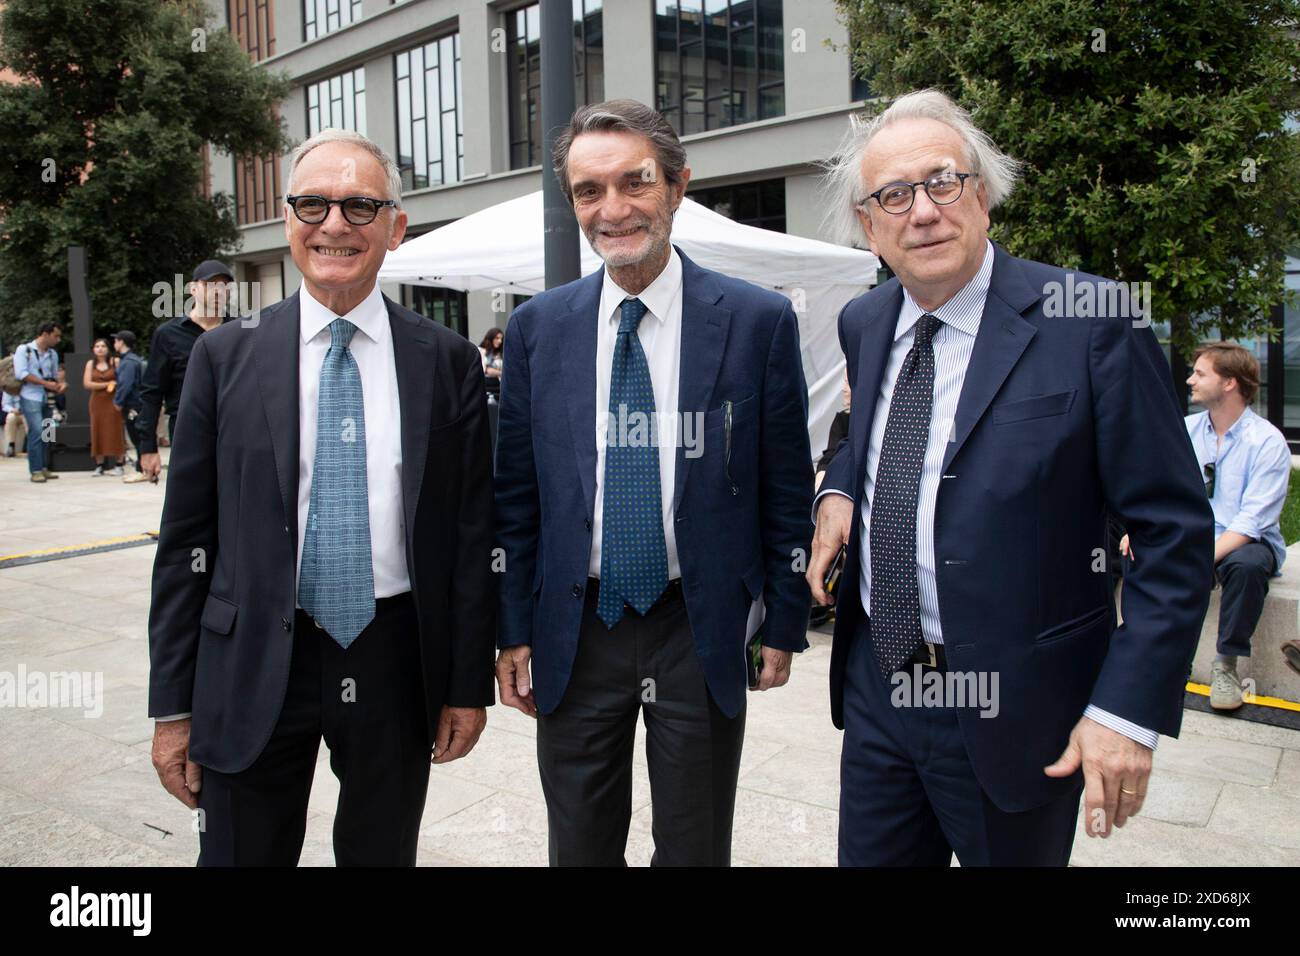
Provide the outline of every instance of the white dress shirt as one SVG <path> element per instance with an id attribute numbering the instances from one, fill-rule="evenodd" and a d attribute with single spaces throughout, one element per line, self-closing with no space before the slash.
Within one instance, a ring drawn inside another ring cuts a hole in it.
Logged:
<path id="1" fill-rule="evenodd" d="M 994 250 L 989 242 L 981 266 L 975 276 L 947 302 L 932 312 L 942 323 L 932 339 L 935 363 L 933 406 L 929 436 L 921 472 L 916 516 L 918 593 L 922 636 L 927 643 L 943 644 L 935 568 L 934 525 L 938 487 L 942 479 L 942 465 L 949 441 L 955 440 L 955 414 L 986 302 L 992 274 Z M 881 382 L 868 442 L 861 513 L 860 558 L 860 600 L 867 613 L 871 614 L 870 505 L 894 386 L 906 356 L 913 344 L 917 320 L 925 313 L 905 288 L 891 348 Z M 1084 715 L 1155 750 L 1159 735 L 1090 704 Z"/>
<path id="2" fill-rule="evenodd" d="M 638 326 L 638 337 L 647 359 L 654 397 L 658 432 L 661 503 L 669 579 L 679 578 L 681 574 L 676 544 L 672 510 L 675 487 L 676 452 L 680 419 L 678 414 L 682 313 L 682 264 L 676 250 L 672 248 L 664 270 L 637 296 L 648 310 Z M 604 471 L 612 364 L 623 300 L 631 295 L 618 286 L 606 268 L 597 318 L 595 430 L 597 455 L 595 495 L 589 576 L 600 577 L 604 492 Z"/>
<path id="3" fill-rule="evenodd" d="M 374 588 L 376 599 L 411 590 L 406 563 L 402 484 L 401 417 L 392 334 L 386 307 L 377 284 L 363 301 L 343 317 L 358 327 L 349 347 L 358 368 L 363 392 L 369 522 Z M 339 317 L 312 297 L 304 283 L 300 289 L 299 392 L 298 396 L 299 446 L 298 519 L 296 590 L 309 511 L 316 444 L 321 367 L 331 342 L 329 324 Z"/>

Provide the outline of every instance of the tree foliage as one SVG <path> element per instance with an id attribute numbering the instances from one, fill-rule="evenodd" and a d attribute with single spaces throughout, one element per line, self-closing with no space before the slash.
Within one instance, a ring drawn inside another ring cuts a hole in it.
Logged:
<path id="1" fill-rule="evenodd" d="M 98 333 L 131 328 L 146 342 L 159 319 L 153 314 L 155 282 L 171 283 L 202 259 L 236 250 L 239 239 L 230 195 L 203 196 L 203 144 L 238 155 L 265 155 L 285 148 L 283 126 L 273 110 L 289 89 L 285 78 L 254 67 L 228 31 L 211 27 L 201 0 L 7 0 L 0 15 L 0 65 L 17 73 L 17 83 L 0 85 L 0 139 L 6 154 L 0 172 L 0 335 L 8 346 L 30 339 L 39 320 L 71 321 L 66 248 L 78 244 L 87 248 L 90 296 Z"/>
<path id="2" fill-rule="evenodd" d="M 1269 309 L 1283 298 L 1284 253 L 1300 248 L 1300 145 L 1293 122 L 1300 100 L 1296 76 L 1300 3 L 1253 0 L 1021 0 L 1017 2 L 836 0 L 849 31 L 854 69 L 884 99 L 918 88 L 937 87 L 956 99 L 1003 150 L 1025 163 L 1024 178 L 1015 195 L 993 214 L 993 236 L 1015 254 L 1128 282 L 1150 281 L 1155 322 L 1170 321 L 1175 344 L 1184 351 L 1216 332 L 1226 339 L 1268 332 Z"/>

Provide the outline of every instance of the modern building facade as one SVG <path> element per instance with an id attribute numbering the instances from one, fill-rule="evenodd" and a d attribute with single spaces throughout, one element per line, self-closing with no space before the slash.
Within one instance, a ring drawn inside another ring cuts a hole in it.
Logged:
<path id="1" fill-rule="evenodd" d="M 298 142 L 326 125 L 356 129 L 383 145 L 400 163 L 409 237 L 541 187 L 539 4 L 534 0 L 208 0 L 215 20 L 228 27 L 259 66 L 289 73 L 294 88 L 280 108 L 291 138 Z M 819 237 L 818 161 L 830 156 L 866 90 L 852 80 L 844 31 L 829 0 L 572 0 L 575 43 L 575 91 L 578 104 L 626 96 L 661 108 L 682 135 L 692 170 L 690 196 L 735 220 L 800 236 Z M 280 215 L 288 169 L 288 156 L 258 159 L 210 153 L 210 190 L 234 194 L 244 245 L 235 257 L 238 280 L 259 280 L 264 305 L 296 290 L 301 280 L 288 251 Z M 513 300 L 510 290 L 465 294 L 448 290 L 385 285 L 384 293 L 477 341 L 493 326 L 504 327 Z"/>
<path id="2" fill-rule="evenodd" d="M 208 0 L 213 18 L 230 29 L 256 64 L 289 74 L 294 87 L 280 109 L 292 140 L 300 141 L 325 125 L 357 129 L 383 145 L 400 163 L 410 237 L 541 187 L 539 3 L 528 0 Z M 865 84 L 851 77 L 845 30 L 830 0 L 572 0 L 577 103 L 627 97 L 657 106 L 674 123 L 689 153 L 692 198 L 739 222 L 820 239 L 817 162 L 831 156 L 849 116 L 870 93 Z M 287 249 L 280 219 L 288 157 L 234 157 L 211 151 L 209 190 L 233 194 L 244 242 L 235 265 L 240 280 L 260 280 L 263 304 L 293 293 L 301 280 Z M 1285 332 L 1277 342 L 1248 341 L 1260 359 L 1264 381 L 1255 405 L 1300 449 L 1300 309 L 1278 305 L 1270 321 Z M 385 294 L 479 341 L 490 327 L 504 327 L 515 298 L 509 289 L 469 294 L 422 287 L 384 285 Z M 1300 260 L 1289 257 L 1286 287 L 1300 291 Z"/>

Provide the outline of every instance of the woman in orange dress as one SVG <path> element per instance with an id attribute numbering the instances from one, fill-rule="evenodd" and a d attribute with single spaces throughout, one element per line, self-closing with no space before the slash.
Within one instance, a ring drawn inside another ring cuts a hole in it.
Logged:
<path id="1" fill-rule="evenodd" d="M 120 411 L 113 403 L 112 395 L 116 382 L 116 372 L 111 349 L 107 340 L 100 337 L 93 345 L 93 358 L 87 361 L 83 377 L 83 385 L 90 393 L 89 409 L 91 440 L 91 453 L 97 465 L 91 476 L 106 475 L 108 466 L 106 459 L 113 458 L 114 465 L 112 474 L 122 476 L 125 450 L 124 429 Z"/>

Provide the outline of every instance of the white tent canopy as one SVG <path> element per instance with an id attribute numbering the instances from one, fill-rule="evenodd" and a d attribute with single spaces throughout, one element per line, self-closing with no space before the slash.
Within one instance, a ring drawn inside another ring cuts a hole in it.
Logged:
<path id="1" fill-rule="evenodd" d="M 696 264 L 782 293 L 792 300 L 799 318 L 803 365 L 810 396 L 809 432 L 814 458 L 825 448 L 831 418 L 842 406 L 840 390 L 843 361 L 835 322 L 843 304 L 872 286 L 879 263 L 871 253 L 735 223 L 687 198 L 675 216 L 671 238 Z M 497 290 L 507 294 L 533 295 L 544 290 L 543 210 L 542 193 L 538 191 L 480 211 L 402 244 L 387 256 L 379 274 L 379 281 L 450 288 L 468 292 Z M 580 233 L 581 267 L 584 275 L 595 272 L 602 263 Z"/>

